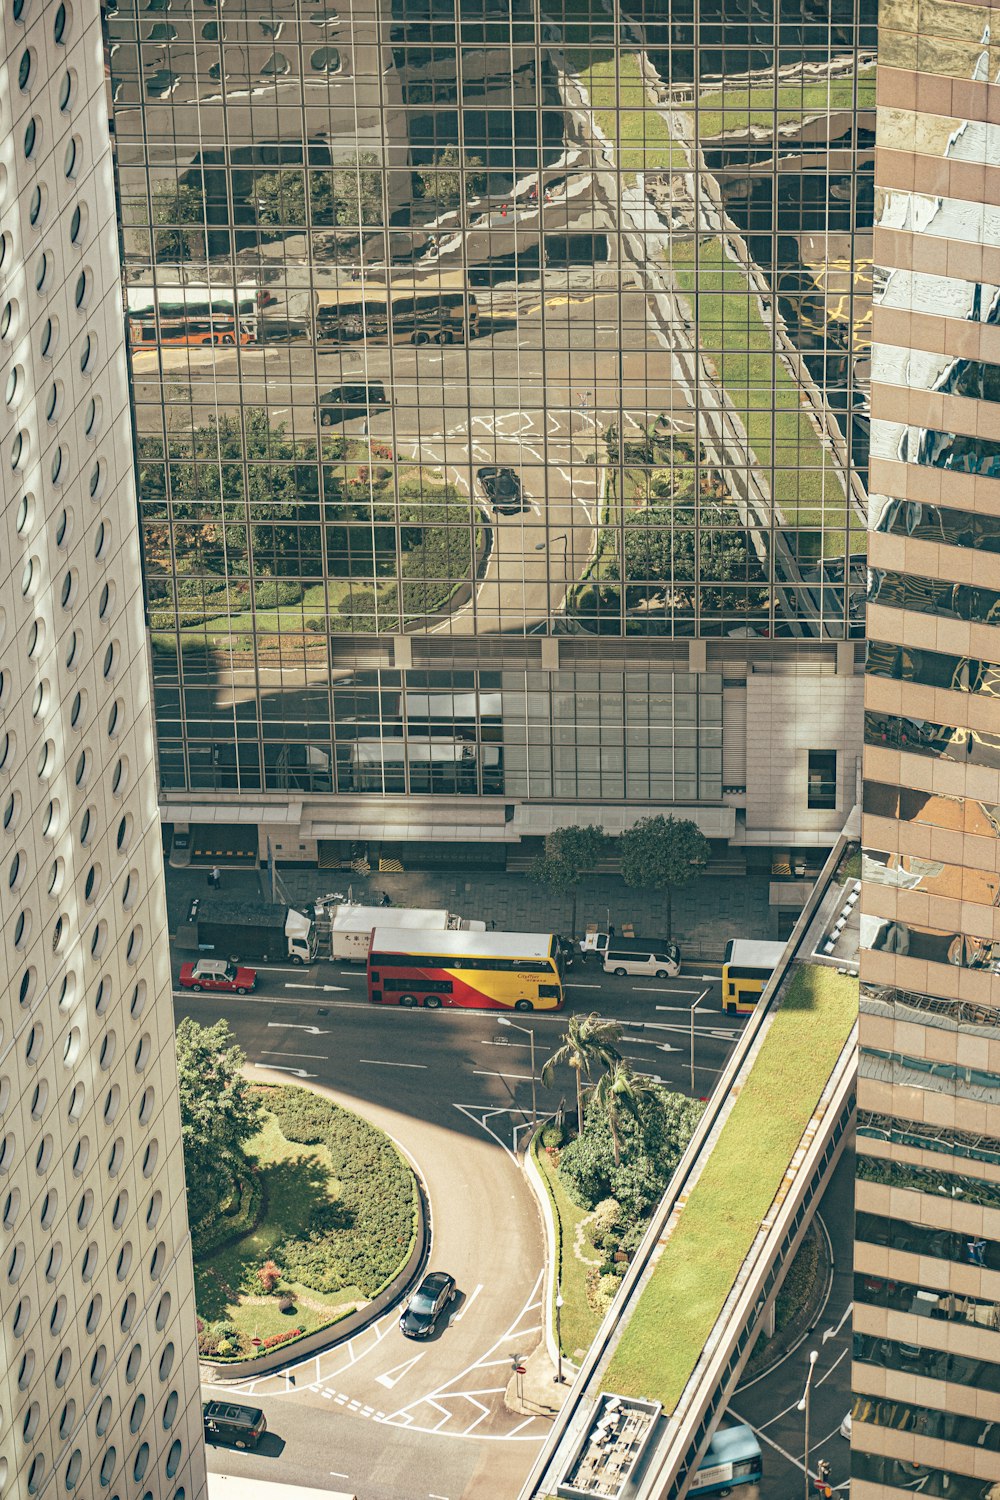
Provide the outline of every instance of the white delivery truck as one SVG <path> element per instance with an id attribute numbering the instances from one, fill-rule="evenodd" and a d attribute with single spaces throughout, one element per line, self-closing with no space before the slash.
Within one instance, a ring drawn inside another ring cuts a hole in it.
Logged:
<path id="1" fill-rule="evenodd" d="M 330 954 L 335 959 L 364 963 L 367 959 L 370 935 L 375 926 L 390 921 L 393 929 L 485 931 L 485 922 L 461 918 L 442 909 L 392 908 L 391 919 L 386 916 L 386 908 L 343 904 L 329 911 L 330 925 Z"/>

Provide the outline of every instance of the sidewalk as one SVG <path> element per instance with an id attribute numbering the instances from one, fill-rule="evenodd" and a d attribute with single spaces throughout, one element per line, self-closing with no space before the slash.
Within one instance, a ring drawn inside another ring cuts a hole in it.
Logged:
<path id="1" fill-rule="evenodd" d="M 279 896 L 290 904 L 306 906 L 331 889 L 351 894 L 356 902 L 377 904 L 380 893 L 387 892 L 396 906 L 445 909 L 462 917 L 493 921 L 499 930 L 528 932 L 544 930 L 569 935 L 573 896 L 547 890 L 523 875 L 489 871 L 449 873 L 420 871 L 362 876 L 298 866 L 279 869 Z M 769 938 L 768 876 L 704 876 L 673 896 L 673 937 L 680 943 L 684 959 L 720 960 L 727 940 L 733 936 Z M 577 895 L 577 936 L 583 935 L 589 922 L 605 928 L 609 918 L 620 934 L 624 923 L 631 921 L 640 936 L 663 936 L 663 901 L 656 893 L 630 889 L 618 876 L 600 875 L 581 882 Z M 195 866 L 180 870 L 166 868 L 169 925 L 172 933 L 183 919 L 191 898 L 210 896 L 206 868 Z M 222 897 L 269 898 L 267 871 L 222 869 Z"/>

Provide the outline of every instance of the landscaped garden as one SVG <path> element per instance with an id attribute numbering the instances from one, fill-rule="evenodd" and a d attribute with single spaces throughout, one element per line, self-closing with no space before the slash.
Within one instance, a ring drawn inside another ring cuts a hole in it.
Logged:
<path id="1" fill-rule="evenodd" d="M 160 439 L 139 438 L 139 475 L 152 645 L 157 652 L 257 643 L 264 656 L 283 638 L 319 636 L 322 643 L 331 631 L 398 631 L 407 623 L 444 610 L 457 591 L 473 582 L 486 547 L 486 529 L 473 501 L 447 482 L 439 470 L 405 459 L 384 442 L 323 433 L 319 467 L 314 445 L 295 440 L 260 409 L 246 408 L 241 423 L 227 415 L 194 431 L 183 454 L 165 463 Z"/>
<path id="2" fill-rule="evenodd" d="M 675 629 L 679 620 L 694 622 L 697 612 L 746 620 L 754 615 L 766 622 L 769 598 L 767 580 L 737 506 L 727 492 L 721 476 L 707 464 L 704 452 L 689 436 L 673 435 L 655 423 L 648 432 L 620 439 L 614 427 L 606 435 L 608 461 L 597 546 L 582 581 L 568 592 L 567 610 L 591 628 L 603 617 L 618 620 L 623 589 L 625 614 L 641 620 L 644 632 Z"/>
<path id="3" fill-rule="evenodd" d="M 564 1041 L 542 1071 L 543 1082 L 552 1080 L 554 1068 L 564 1062 L 576 1072 L 578 1083 L 576 1130 L 563 1118 L 545 1126 L 533 1144 L 534 1156 L 550 1198 L 557 1243 L 556 1280 L 563 1299 L 559 1322 L 563 1354 L 579 1361 L 595 1335 L 702 1112 L 703 1105 L 634 1073 L 617 1051 L 622 1030 L 614 1023 L 591 1016 L 571 1019 Z"/>
<path id="4" fill-rule="evenodd" d="M 661 1400 L 667 1412 L 673 1411 L 780 1184 L 857 1016 L 857 981 L 826 967 L 805 964 L 795 971 L 743 1088 L 622 1333 L 602 1383 L 604 1390 Z"/>
<path id="5" fill-rule="evenodd" d="M 199 1350 L 204 1356 L 222 1360 L 248 1358 L 332 1324 L 373 1299 L 392 1280 L 410 1254 L 417 1229 L 417 1190 L 413 1173 L 389 1138 L 368 1122 L 319 1095 L 295 1086 L 251 1086 L 242 1075 L 242 1054 L 231 1043 L 226 1023 L 202 1029 L 185 1019 L 178 1029 L 182 1119 L 195 1271 Z"/>

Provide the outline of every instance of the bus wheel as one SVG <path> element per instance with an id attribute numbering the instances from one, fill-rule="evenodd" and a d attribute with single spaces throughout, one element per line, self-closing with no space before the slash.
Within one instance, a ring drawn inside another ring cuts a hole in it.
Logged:
<path id="1" fill-rule="evenodd" d="M 233 335 L 223 334 L 220 342 L 225 345 L 231 345 L 235 343 L 235 338 Z"/>
<path id="2" fill-rule="evenodd" d="M 439 997 L 435 996 L 428 996 L 423 1000 L 424 1008 L 431 1009 L 437 1009 L 441 1007 L 441 1001 Z"/>
<path id="3" fill-rule="evenodd" d="M 429 336 L 424 330 L 416 330 L 412 336 L 412 343 L 415 345 L 425 345 L 429 340 Z"/>
<path id="4" fill-rule="evenodd" d="M 415 1007 L 417 1003 L 415 995 L 405 994 L 400 996 L 399 1001 L 399 1005 L 409 1008 Z"/>
<path id="5" fill-rule="evenodd" d="M 321 425 L 328 427 L 333 425 L 333 418 L 331 413 L 327 412 L 322 412 L 320 419 Z"/>
<path id="6" fill-rule="evenodd" d="M 526 999 L 522 999 L 515 1003 L 515 1010 L 522 1012 L 531 1012 L 534 1008 L 532 1002 Z"/>
<path id="7" fill-rule="evenodd" d="M 441 345 L 451 344 L 453 340 L 453 336 L 450 330 L 442 329 L 435 335 L 435 342 Z"/>

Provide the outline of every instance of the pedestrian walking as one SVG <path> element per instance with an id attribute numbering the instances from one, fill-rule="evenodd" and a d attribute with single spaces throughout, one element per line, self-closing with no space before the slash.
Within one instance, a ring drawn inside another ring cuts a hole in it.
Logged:
<path id="1" fill-rule="evenodd" d="M 613 923 L 609 923 L 608 928 L 609 937 L 612 939 L 616 937 L 616 929 Z"/>
<path id="2" fill-rule="evenodd" d="M 209 871 L 208 882 L 211 889 L 218 890 L 221 885 L 221 871 L 217 865 L 213 865 Z"/>

